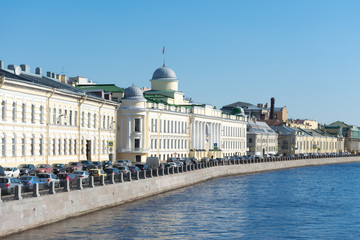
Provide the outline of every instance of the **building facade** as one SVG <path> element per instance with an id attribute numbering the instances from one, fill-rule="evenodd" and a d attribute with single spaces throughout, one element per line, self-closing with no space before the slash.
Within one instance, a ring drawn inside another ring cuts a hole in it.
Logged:
<path id="1" fill-rule="evenodd" d="M 263 156 L 266 154 L 277 154 L 278 146 L 278 134 L 264 122 L 255 121 L 249 120 L 247 124 L 247 139 L 248 155 L 258 155 Z"/>
<path id="2" fill-rule="evenodd" d="M 174 71 L 163 64 L 161 68 L 156 69 L 151 80 L 151 90 L 143 92 L 137 87 L 133 86 L 126 89 L 122 104 L 118 111 L 118 132 L 120 133 L 117 138 L 117 159 L 128 159 L 134 162 L 144 162 L 148 156 L 157 156 L 163 161 L 173 157 L 219 157 L 237 154 L 244 155 L 246 152 L 246 117 L 233 115 L 223 114 L 221 110 L 216 110 L 213 106 L 201 104 L 192 103 L 184 98 L 184 94 L 178 91 L 178 80 Z"/>
<path id="3" fill-rule="evenodd" d="M 92 96 L 61 81 L 59 75 L 48 73 L 47 77 L 43 76 L 40 68 L 36 68 L 36 73 L 31 73 L 29 65 L 9 65 L 6 70 L 2 61 L 0 67 L 0 99 L 1 103 L 0 118 L 1 157 L 0 164 L 4 166 L 16 166 L 22 163 L 30 163 L 34 164 L 43 163 L 66 163 L 70 161 L 89 160 L 97 161 L 108 160 L 110 155 L 114 153 L 114 149 L 109 147 L 115 140 L 115 131 L 114 127 L 116 103 Z"/>

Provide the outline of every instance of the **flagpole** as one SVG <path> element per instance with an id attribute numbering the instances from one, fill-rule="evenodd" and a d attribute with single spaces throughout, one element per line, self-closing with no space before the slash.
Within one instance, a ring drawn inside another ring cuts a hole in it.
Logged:
<path id="1" fill-rule="evenodd" d="M 165 67 L 165 45 L 163 48 L 163 53 L 162 51 L 163 55 L 163 64 Z"/>

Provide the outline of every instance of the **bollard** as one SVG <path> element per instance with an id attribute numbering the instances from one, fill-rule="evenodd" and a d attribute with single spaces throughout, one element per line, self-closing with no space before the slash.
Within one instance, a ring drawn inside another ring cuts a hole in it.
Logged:
<path id="1" fill-rule="evenodd" d="M 35 197 L 39 197 L 40 196 L 39 191 L 39 184 L 37 183 L 36 182 L 33 186 L 33 192 L 32 196 Z"/>
<path id="2" fill-rule="evenodd" d="M 119 176 L 119 182 L 122 182 L 120 183 L 124 182 L 123 175 L 122 171 Z"/>
<path id="3" fill-rule="evenodd" d="M 174 170 L 176 171 L 173 173 L 179 173 L 179 168 L 181 167 L 177 166 Z"/>
<path id="4" fill-rule="evenodd" d="M 145 180 L 147 178 L 146 174 L 147 176 L 147 170 L 144 170 L 144 178 Z"/>
<path id="5" fill-rule="evenodd" d="M 174 166 L 172 166 L 170 170 L 170 174 L 174 174 Z"/>
<path id="6" fill-rule="evenodd" d="M 165 169 L 163 167 L 161 170 L 161 175 L 164 176 L 165 174 Z"/>
<path id="7" fill-rule="evenodd" d="M 0 204 L 2 202 L 1 189 L 0 190 Z"/>
<path id="8" fill-rule="evenodd" d="M 49 194 L 56 194 L 55 187 L 55 182 L 53 181 L 50 182 L 49 190 Z"/>
<path id="9" fill-rule="evenodd" d="M 110 176 L 110 184 L 115 184 L 115 173 L 113 172 Z"/>
<path id="10" fill-rule="evenodd" d="M 69 192 L 70 190 L 70 184 L 69 179 L 66 179 L 64 186 L 64 190 L 65 192 Z"/>
<path id="11" fill-rule="evenodd" d="M 19 185 L 15 187 L 15 198 L 14 196 L 15 200 L 21 200 L 22 198 L 22 187 L 23 186 Z"/>
<path id="12" fill-rule="evenodd" d="M 153 178 L 153 171 L 154 170 L 150 169 L 149 174 L 150 174 L 150 178 Z"/>
<path id="13" fill-rule="evenodd" d="M 94 178 L 95 177 L 91 176 L 89 178 L 89 186 L 90 188 L 94 188 Z"/>
<path id="14" fill-rule="evenodd" d="M 101 175 L 100 178 L 100 186 L 105 186 L 105 179 L 104 175 Z"/>
<path id="15" fill-rule="evenodd" d="M 138 170 L 135 175 L 135 180 L 139 180 L 139 174 L 140 174 Z"/>
<path id="16" fill-rule="evenodd" d="M 159 171 L 158 167 L 155 171 L 155 176 L 158 177 L 159 175 Z"/>
<path id="17" fill-rule="evenodd" d="M 77 189 L 82 190 L 83 188 L 82 182 L 82 178 L 78 178 L 77 181 Z"/>

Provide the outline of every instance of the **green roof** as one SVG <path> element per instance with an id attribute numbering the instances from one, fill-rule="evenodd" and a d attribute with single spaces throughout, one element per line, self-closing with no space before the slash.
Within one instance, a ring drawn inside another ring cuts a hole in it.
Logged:
<path id="1" fill-rule="evenodd" d="M 117 86 L 114 84 L 87 84 L 85 85 L 77 85 L 76 88 L 84 90 L 95 90 L 99 89 L 100 90 L 104 90 L 106 92 L 123 92 L 126 90 L 123 88 L 121 88 Z"/>

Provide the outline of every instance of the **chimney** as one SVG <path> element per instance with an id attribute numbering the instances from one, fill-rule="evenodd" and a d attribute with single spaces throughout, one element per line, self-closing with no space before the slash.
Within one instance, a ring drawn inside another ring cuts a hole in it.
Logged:
<path id="1" fill-rule="evenodd" d="M 51 78 L 52 75 L 51 72 L 48 71 L 46 76 L 50 78 Z"/>
<path id="2" fill-rule="evenodd" d="M 42 68 L 38 67 L 37 67 L 35 71 L 35 74 L 40 75 L 42 75 Z"/>
<path id="3" fill-rule="evenodd" d="M 30 65 L 22 64 L 20 66 L 22 71 L 25 72 L 29 73 L 30 71 Z"/>
<path id="4" fill-rule="evenodd" d="M 262 108 L 263 108 L 263 104 L 258 103 L 257 106 L 257 107 Z"/>
<path id="5" fill-rule="evenodd" d="M 4 61 L 0 60 L 0 69 L 4 69 Z"/>
<path id="6" fill-rule="evenodd" d="M 56 78 L 56 74 L 52 72 L 51 75 L 51 77 L 55 79 Z"/>
<path id="7" fill-rule="evenodd" d="M 274 119 L 274 114 L 275 102 L 275 98 L 273 97 L 272 96 L 271 101 L 270 115 L 270 119 Z"/>
<path id="8" fill-rule="evenodd" d="M 266 103 L 264 107 L 264 108 L 268 108 L 268 103 Z"/>
<path id="9" fill-rule="evenodd" d="M 66 75 L 60 75 L 60 81 L 64 83 L 67 83 L 67 79 Z"/>
<path id="10" fill-rule="evenodd" d="M 10 64 L 12 65 L 8 65 L 8 70 L 15 70 L 16 66 L 17 65 Z"/>

